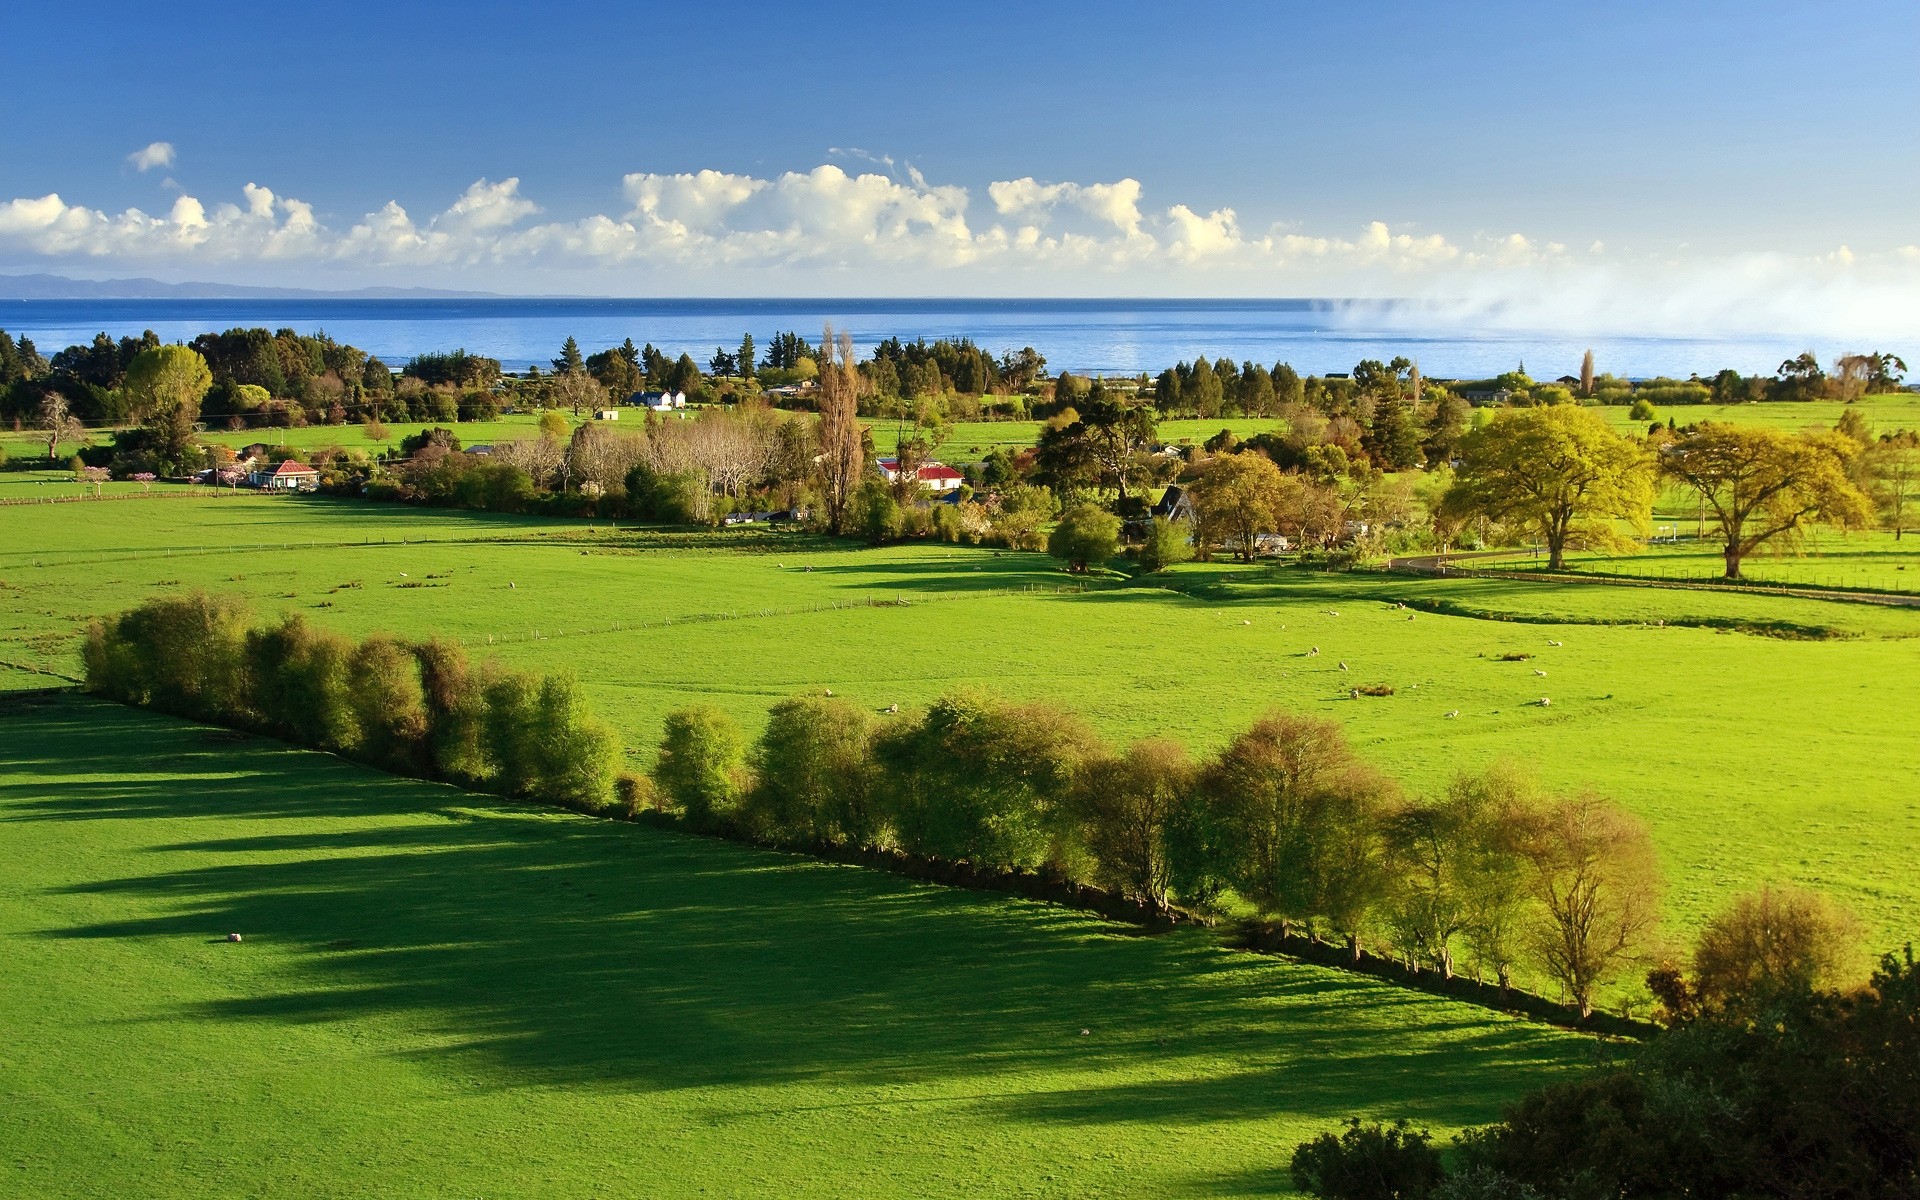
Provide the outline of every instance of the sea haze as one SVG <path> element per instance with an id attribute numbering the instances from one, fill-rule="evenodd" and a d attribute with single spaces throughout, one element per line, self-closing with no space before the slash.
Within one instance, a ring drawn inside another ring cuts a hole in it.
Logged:
<path id="1" fill-rule="evenodd" d="M 850 331 L 862 352 L 879 340 L 967 336 L 994 354 L 1031 345 L 1046 356 L 1051 369 L 1117 375 L 1153 372 L 1199 354 L 1265 363 L 1289 362 L 1304 374 L 1349 370 L 1358 360 L 1406 355 L 1432 377 L 1482 378 L 1525 364 L 1536 379 L 1576 373 L 1584 350 L 1593 348 L 1599 370 L 1632 377 L 1706 375 L 1728 366 L 1745 373 L 1772 373 L 1784 358 L 1812 348 L 1823 360 L 1853 349 L 1790 333 L 1697 337 L 1584 334 L 1507 327 L 1495 312 L 1480 317 L 1403 302 L 1307 300 L 691 299 L 256 297 L 0 299 L 0 328 L 30 337 L 46 355 L 103 331 L 119 338 L 151 329 L 165 341 L 188 340 L 203 332 L 247 325 L 324 332 L 398 365 L 416 353 L 461 349 L 498 358 L 512 371 L 553 358 L 570 335 L 589 353 L 630 339 L 705 362 L 717 347 L 736 348 L 747 331 L 763 346 L 774 333 L 790 329 L 816 341 L 825 322 Z"/>

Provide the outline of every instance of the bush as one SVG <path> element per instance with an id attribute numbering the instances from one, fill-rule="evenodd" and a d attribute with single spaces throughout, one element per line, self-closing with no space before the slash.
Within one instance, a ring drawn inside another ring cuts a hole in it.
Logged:
<path id="1" fill-rule="evenodd" d="M 744 785 L 743 739 L 736 723 L 723 711 L 707 704 L 668 714 L 663 724 L 663 735 L 652 777 L 666 799 L 697 827 L 715 827 L 731 816 Z"/>
<path id="2" fill-rule="evenodd" d="M 809 695 L 791 698 L 774 706 L 753 755 L 754 786 L 743 800 L 743 816 L 754 835 L 785 841 L 829 841 L 861 846 L 872 842 L 879 825 L 870 803 L 873 778 L 871 751 L 872 720 L 866 712 L 839 698 Z"/>
<path id="3" fill-rule="evenodd" d="M 875 743 L 883 806 L 901 846 L 912 853 L 1000 868 L 1031 868 L 1062 857 L 1063 842 L 1073 840 L 1064 807 L 1078 767 L 1098 750 L 1097 740 L 1078 717 L 1043 704 L 1012 705 L 987 696 L 962 692 L 943 697 L 917 722 L 887 729 Z"/>
<path id="4" fill-rule="evenodd" d="M 1156 573 L 1171 565 L 1189 561 L 1194 557 L 1194 549 L 1191 543 L 1191 526 L 1185 522 L 1175 522 L 1156 516 L 1151 523 L 1139 553 L 1139 563 L 1145 573 Z"/>
<path id="5" fill-rule="evenodd" d="M 1414 1130 L 1403 1120 L 1386 1127 L 1376 1122 L 1364 1125 L 1353 1117 L 1342 1134 L 1325 1133 L 1296 1147 L 1290 1165 L 1295 1186 L 1309 1195 L 1326 1200 L 1422 1200 L 1433 1195 L 1445 1176 L 1439 1152 L 1432 1145 L 1427 1130 Z"/>
<path id="6" fill-rule="evenodd" d="M 1117 552 L 1120 528 L 1119 518 L 1094 505 L 1081 504 L 1064 513 L 1049 537 L 1046 549 L 1050 555 L 1065 562 L 1072 573 L 1085 573 L 1092 566 L 1106 563 Z"/>
<path id="7" fill-rule="evenodd" d="M 1629 418 L 1636 421 L 1651 421 L 1657 419 L 1657 413 L 1654 405 L 1647 399 L 1643 397 L 1634 400 L 1629 411 Z"/>

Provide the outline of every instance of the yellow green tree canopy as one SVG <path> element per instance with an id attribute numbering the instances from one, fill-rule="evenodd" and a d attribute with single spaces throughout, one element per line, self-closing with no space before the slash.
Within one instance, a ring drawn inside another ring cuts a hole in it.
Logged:
<path id="1" fill-rule="evenodd" d="M 1562 569 L 1567 548 L 1627 548 L 1634 544 L 1612 524 L 1623 520 L 1643 536 L 1650 528 L 1652 473 L 1641 446 L 1612 431 L 1601 416 L 1589 409 L 1567 404 L 1506 411 L 1462 439 L 1459 473 L 1442 502 L 1443 513 L 1454 520 L 1483 519 L 1542 541 L 1549 549 L 1551 569 Z"/>
<path id="2" fill-rule="evenodd" d="M 1873 522 L 1873 504 L 1850 477 L 1849 466 L 1862 447 L 1850 437 L 1836 432 L 1792 433 L 1774 429 L 1708 422 L 1664 448 L 1662 471 L 1695 490 L 1712 513 L 1728 579 L 1740 579 L 1743 558 L 1764 546 L 1790 543 L 1815 524 L 1828 523 L 1854 528 Z"/>
<path id="3" fill-rule="evenodd" d="M 189 424 L 198 417 L 200 404 L 213 382 L 209 367 L 200 353 L 185 345 L 164 345 L 141 351 L 128 366 L 124 386 L 134 412 L 147 422 L 172 421 Z"/>

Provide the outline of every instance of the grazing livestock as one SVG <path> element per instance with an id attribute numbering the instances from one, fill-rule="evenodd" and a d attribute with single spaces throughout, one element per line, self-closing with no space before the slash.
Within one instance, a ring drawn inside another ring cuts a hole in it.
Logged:
<path id="1" fill-rule="evenodd" d="M 1446 719 L 1456 719 L 1459 715 L 1459 710 L 1456 709 L 1451 711 L 1446 714 Z"/>
<path id="2" fill-rule="evenodd" d="M 1544 669 L 1535 669 L 1533 673 L 1537 676 L 1544 677 L 1548 674 Z"/>

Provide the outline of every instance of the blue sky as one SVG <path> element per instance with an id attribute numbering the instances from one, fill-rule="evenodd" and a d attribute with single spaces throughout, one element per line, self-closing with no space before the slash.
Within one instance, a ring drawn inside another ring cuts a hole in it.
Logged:
<path id="1" fill-rule="evenodd" d="M 236 10 L 34 4 L 11 14 L 0 54 L 0 270 L 333 284 L 424 283 L 507 291 L 1068 294 L 1404 294 L 1490 298 L 1554 291 L 1554 280 L 1661 277 L 1680 287 L 1829 289 L 1846 272 L 1881 303 L 1914 281 L 1920 139 L 1912 77 L 1920 4 L 1033 4 L 947 5 L 577 4 L 551 14 L 503 4 L 260 6 Z"/>

